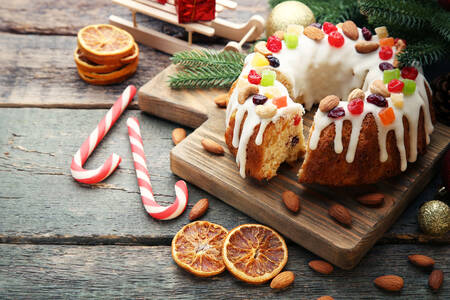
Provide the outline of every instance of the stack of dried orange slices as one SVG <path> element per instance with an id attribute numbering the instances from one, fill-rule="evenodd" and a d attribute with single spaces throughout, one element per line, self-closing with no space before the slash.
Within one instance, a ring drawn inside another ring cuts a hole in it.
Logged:
<path id="1" fill-rule="evenodd" d="M 134 74 L 137 68 L 139 59 L 139 49 L 132 36 L 127 32 L 117 27 L 107 24 L 99 24 L 97 25 L 90 25 L 83 28 L 78 32 L 78 46 L 74 53 L 74 57 L 77 67 L 79 75 L 83 80 L 91 84 L 100 85 L 107 85 L 121 82 L 130 77 Z"/>

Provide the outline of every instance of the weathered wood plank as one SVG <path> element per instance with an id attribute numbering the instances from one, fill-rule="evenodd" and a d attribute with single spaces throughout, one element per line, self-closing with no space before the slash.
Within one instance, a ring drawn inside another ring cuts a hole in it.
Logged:
<path id="1" fill-rule="evenodd" d="M 393 297 L 400 299 L 448 299 L 450 295 L 450 285 L 444 283 L 440 291 L 434 294 L 427 286 L 428 274 L 409 263 L 407 259 L 408 254 L 421 253 L 433 257 L 436 261 L 436 268 L 442 269 L 446 277 L 450 272 L 450 259 L 448 247 L 405 245 L 378 245 L 366 256 L 358 267 L 351 271 L 336 270 L 330 275 L 319 275 L 310 269 L 306 263 L 315 258 L 311 253 L 297 246 L 289 246 L 289 258 L 286 269 L 294 272 L 296 276 L 294 284 L 285 290 L 278 292 L 273 290 L 266 284 L 259 286 L 250 286 L 235 279 L 227 272 L 212 278 L 197 278 L 181 269 L 172 260 L 169 246 L 149 247 L 100 246 L 92 247 L 41 245 L 6 245 L 2 244 L 0 250 L 0 298 L 27 299 L 32 295 L 33 299 L 75 298 L 136 299 L 165 299 L 169 298 L 184 299 L 266 299 L 270 298 L 283 299 L 314 299 L 323 295 L 330 295 L 337 299 L 389 299 Z M 376 277 L 384 274 L 396 274 L 404 277 L 405 285 L 400 293 L 390 293 L 384 292 L 375 287 L 372 282 Z"/>
<path id="2" fill-rule="evenodd" d="M 171 173 L 169 166 L 169 152 L 172 147 L 171 132 L 178 125 L 135 111 L 125 112 L 88 161 L 87 168 L 97 167 L 112 151 L 120 154 L 123 160 L 118 170 L 105 182 L 92 186 L 78 184 L 71 177 L 69 168 L 72 156 L 107 110 L 37 109 L 33 108 L 20 109 L 4 108 L 0 110 L 0 212 L 0 242 L 31 243 L 106 244 L 167 244 L 180 227 L 188 222 L 187 212 L 175 220 L 164 222 L 156 221 L 147 215 L 141 205 L 130 152 L 125 118 L 136 115 L 141 123 L 142 133 L 153 185 L 157 200 L 164 204 L 173 202 L 173 186 L 178 178 Z M 386 236 L 384 242 L 427 242 L 429 237 L 421 234 L 417 226 L 416 211 L 420 203 L 432 199 L 438 184 L 436 179 L 414 203 Z M 207 197 L 210 201 L 210 208 L 204 219 L 221 224 L 230 229 L 237 225 L 254 221 L 248 217 L 188 183 L 190 195 L 189 209 L 200 198 Z M 440 238 L 435 238 L 433 242 L 450 243 L 450 234 Z"/>

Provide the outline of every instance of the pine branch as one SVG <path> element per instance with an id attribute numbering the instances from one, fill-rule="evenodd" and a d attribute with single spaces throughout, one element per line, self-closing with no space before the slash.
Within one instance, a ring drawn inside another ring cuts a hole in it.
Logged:
<path id="1" fill-rule="evenodd" d="M 413 65 L 418 62 L 422 65 L 428 65 L 436 62 L 449 56 L 450 54 L 450 43 L 444 43 L 438 39 L 429 38 L 424 40 L 418 41 L 412 43 L 408 43 L 406 49 L 398 56 L 399 62 L 403 65 Z"/>
<path id="2" fill-rule="evenodd" d="M 186 67 L 215 66 L 223 66 L 238 67 L 242 68 L 244 61 L 245 56 L 243 54 L 231 51 L 224 51 L 220 52 L 212 50 L 194 50 L 192 51 L 184 51 L 176 53 L 171 57 L 171 61 L 175 64 L 178 64 Z"/>
<path id="3" fill-rule="evenodd" d="M 226 88 L 230 87 L 234 81 L 238 78 L 242 69 L 242 65 L 238 67 L 234 66 L 214 65 L 208 65 L 210 66 L 191 67 L 183 70 L 172 76 L 169 76 L 169 81 L 170 87 L 175 89 L 186 88 L 192 89 L 199 88 L 209 88 L 213 87 Z"/>

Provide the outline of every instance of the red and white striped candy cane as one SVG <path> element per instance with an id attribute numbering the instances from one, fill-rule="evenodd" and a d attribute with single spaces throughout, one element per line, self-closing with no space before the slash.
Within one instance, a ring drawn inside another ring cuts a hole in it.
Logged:
<path id="1" fill-rule="evenodd" d="M 176 200 L 169 206 L 161 206 L 155 201 L 150 180 L 149 172 L 148 172 L 140 129 L 138 120 L 135 118 L 128 118 L 127 123 L 131 148 L 132 153 L 142 201 L 147 212 L 154 218 L 161 220 L 169 220 L 177 217 L 185 210 L 188 200 L 188 192 L 186 184 L 183 180 L 178 181 L 175 185 Z"/>
<path id="2" fill-rule="evenodd" d="M 92 170 L 87 170 L 83 168 L 83 165 L 96 147 L 104 137 L 132 100 L 136 92 L 136 88 L 132 85 L 129 85 L 124 91 L 87 139 L 84 142 L 73 158 L 71 165 L 71 172 L 74 179 L 80 182 L 90 184 L 98 183 L 108 177 L 117 168 L 121 161 L 121 157 L 114 153 L 107 159 L 103 165 L 96 169 Z"/>

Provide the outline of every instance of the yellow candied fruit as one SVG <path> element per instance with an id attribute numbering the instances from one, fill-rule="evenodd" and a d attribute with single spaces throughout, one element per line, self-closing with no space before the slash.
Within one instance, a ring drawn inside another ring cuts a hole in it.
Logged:
<path id="1" fill-rule="evenodd" d="M 248 74 L 246 74 L 242 75 L 243 78 L 247 79 L 248 78 Z"/>
<path id="2" fill-rule="evenodd" d="M 343 23 L 339 23 L 335 25 L 337 26 L 336 27 L 340 28 L 341 29 L 342 29 Z"/>
<path id="3" fill-rule="evenodd" d="M 299 35 L 303 32 L 304 27 L 300 25 L 295 24 L 291 24 L 287 26 L 286 32 L 294 34 Z"/>
<path id="4" fill-rule="evenodd" d="M 281 96 L 281 92 L 277 87 L 271 86 L 266 88 L 264 94 L 267 98 L 271 99 L 273 98 L 277 98 Z"/>
<path id="5" fill-rule="evenodd" d="M 267 66 L 270 64 L 267 58 L 263 55 L 257 52 L 256 52 L 252 60 L 252 66 L 257 67 L 262 67 Z"/>
<path id="6" fill-rule="evenodd" d="M 376 35 L 377 35 L 379 39 L 387 38 L 389 36 L 387 28 L 384 26 L 380 27 L 375 28 Z"/>
<path id="7" fill-rule="evenodd" d="M 403 94 L 401 93 L 391 93 L 391 100 L 393 104 L 395 107 L 400 109 L 403 108 L 404 101 L 403 100 Z"/>

